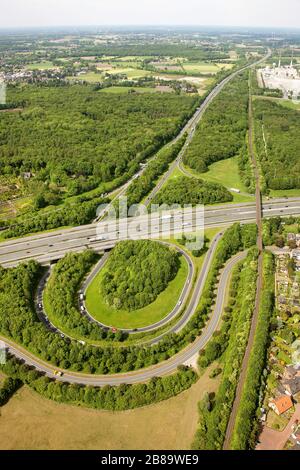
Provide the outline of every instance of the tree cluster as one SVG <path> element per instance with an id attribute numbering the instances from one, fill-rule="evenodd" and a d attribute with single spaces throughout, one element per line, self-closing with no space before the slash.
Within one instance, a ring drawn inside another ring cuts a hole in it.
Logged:
<path id="1" fill-rule="evenodd" d="M 106 302 L 112 307 L 116 309 L 135 310 L 146 306 L 154 301 L 157 297 L 167 286 L 170 281 L 175 278 L 179 267 L 179 256 L 177 251 L 173 250 L 166 246 L 154 241 L 144 240 L 132 241 L 128 241 L 120 242 L 112 251 L 105 267 L 105 272 L 100 290 Z"/>
<path id="2" fill-rule="evenodd" d="M 217 183 L 213 183 L 196 178 L 184 176 L 180 176 L 169 181 L 159 192 L 156 196 L 153 201 L 154 204 L 166 204 L 170 205 L 175 204 L 186 205 L 190 204 L 194 206 L 198 204 L 205 204 L 203 205 L 225 202 L 229 202 L 233 200 L 232 194 L 223 186 Z"/>

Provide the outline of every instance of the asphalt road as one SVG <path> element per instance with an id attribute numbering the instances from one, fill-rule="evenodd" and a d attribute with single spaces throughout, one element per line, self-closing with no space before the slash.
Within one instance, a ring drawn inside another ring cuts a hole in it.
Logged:
<path id="1" fill-rule="evenodd" d="M 190 210 L 182 217 L 182 211 L 174 211 L 174 217 L 172 221 L 163 220 L 159 214 L 152 215 L 151 222 L 145 217 L 122 219 L 117 219 L 117 224 L 106 221 L 70 229 L 55 231 L 7 241 L 0 243 L 0 264 L 5 267 L 15 266 L 20 262 L 34 259 L 43 264 L 47 264 L 62 257 L 68 252 L 81 252 L 88 248 L 99 252 L 111 249 L 118 241 L 129 239 L 148 239 L 170 238 L 170 230 L 174 234 L 193 232 L 199 229 L 195 221 L 194 212 Z M 244 203 L 242 204 L 231 204 L 206 207 L 204 213 L 204 227 L 208 228 L 225 226 L 237 222 L 247 223 L 256 221 L 256 203 Z M 269 201 L 263 204 L 263 217 L 300 215 L 300 198 L 282 198 Z"/>
<path id="2" fill-rule="evenodd" d="M 150 368 L 144 369 L 131 373 L 100 376 L 76 373 L 74 372 L 64 371 L 63 377 L 57 377 L 54 373 L 54 367 L 38 359 L 23 348 L 4 338 L 0 337 L 5 343 L 9 352 L 20 359 L 24 360 L 28 364 L 43 372 L 48 376 L 64 382 L 96 386 L 117 385 L 124 383 L 132 384 L 146 381 L 153 377 L 166 375 L 176 371 L 178 366 L 187 362 L 206 346 L 212 335 L 217 329 L 222 315 L 226 294 L 226 289 L 233 267 L 246 256 L 246 253 L 239 253 L 226 264 L 220 278 L 216 303 L 209 321 L 199 338 L 193 343 L 170 359 Z"/>

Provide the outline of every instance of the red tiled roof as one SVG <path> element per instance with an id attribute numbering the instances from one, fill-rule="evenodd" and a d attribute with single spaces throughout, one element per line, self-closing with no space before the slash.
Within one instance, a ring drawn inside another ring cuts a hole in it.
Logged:
<path id="1" fill-rule="evenodd" d="M 281 414 L 285 412 L 293 406 L 293 403 L 290 397 L 288 396 L 283 396 L 274 401 L 273 399 L 273 402 L 277 409 L 280 415 Z"/>

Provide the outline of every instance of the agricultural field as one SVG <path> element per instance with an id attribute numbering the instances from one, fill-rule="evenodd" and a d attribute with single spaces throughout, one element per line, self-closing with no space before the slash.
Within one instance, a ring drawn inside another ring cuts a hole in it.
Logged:
<path id="1" fill-rule="evenodd" d="M 36 62 L 26 65 L 26 69 L 29 70 L 48 70 L 53 69 L 58 67 L 51 62 L 49 61 L 42 61 L 40 62 Z"/>
<path id="2" fill-rule="evenodd" d="M 209 378 L 210 367 L 191 388 L 178 396 L 154 405 L 129 411 L 119 412 L 99 411 L 60 404 L 43 398 L 26 386 L 21 388 L 1 410 L 0 449 L 41 449 L 45 450 L 58 449 L 94 450 L 101 449 L 135 450 L 140 449 L 189 449 L 197 426 L 197 401 L 203 397 L 206 392 L 215 392 L 219 383 L 218 378 L 213 379 Z"/>

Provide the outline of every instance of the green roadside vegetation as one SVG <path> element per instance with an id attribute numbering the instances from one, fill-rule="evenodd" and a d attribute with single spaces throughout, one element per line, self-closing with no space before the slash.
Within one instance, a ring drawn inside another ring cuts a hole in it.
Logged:
<path id="1" fill-rule="evenodd" d="M 13 381 L 20 381 L 24 384 L 28 385 L 35 391 L 44 397 L 58 402 L 98 409 L 112 410 L 117 411 L 136 408 L 161 401 L 177 395 L 183 391 L 191 387 L 197 380 L 197 374 L 191 369 L 181 366 L 177 373 L 166 377 L 159 377 L 151 379 L 150 382 L 133 385 L 108 386 L 103 388 L 79 385 L 80 384 L 69 384 L 54 380 L 45 376 L 40 372 L 31 369 L 25 364 L 20 363 L 16 358 L 9 358 L 6 364 L 0 364 L 0 370 L 11 377 Z"/>
<path id="2" fill-rule="evenodd" d="M 248 84 L 249 72 L 244 72 L 228 83 L 210 105 L 196 128 L 195 135 L 184 156 L 183 163 L 200 174 L 207 173 L 211 165 L 223 160 L 227 161 L 233 157 L 238 157 L 238 167 L 240 176 L 247 191 L 252 192 L 253 180 L 252 172 L 250 164 L 246 140 L 248 128 L 248 100 L 249 86 Z M 230 177 L 225 164 L 221 171 L 224 170 L 224 178 Z"/>
<path id="3" fill-rule="evenodd" d="M 169 204 L 167 205 L 178 204 L 182 205 L 189 204 L 195 205 L 199 204 L 203 204 L 207 205 L 232 201 L 233 197 L 225 187 L 220 184 L 208 182 L 196 178 L 184 176 L 179 176 L 175 179 L 170 179 L 157 194 L 153 200 L 153 204 Z"/>
<path id="4" fill-rule="evenodd" d="M 266 358 L 269 339 L 270 323 L 274 312 L 275 296 L 275 268 L 274 257 L 272 253 L 265 252 L 263 259 L 263 285 L 262 294 L 259 310 L 259 316 L 245 380 L 230 446 L 231 450 L 243 450 L 254 449 L 257 441 L 257 437 L 259 430 L 259 424 L 258 419 L 261 414 L 259 409 L 263 404 L 263 399 L 266 383 L 263 374 L 266 364 Z"/>
<path id="5" fill-rule="evenodd" d="M 18 378 L 14 378 L 8 377 L 4 379 L 2 383 L 0 383 L 0 407 L 5 405 L 13 395 L 20 387 L 22 383 Z"/>
<path id="6" fill-rule="evenodd" d="M 104 374 L 123 372 L 140 369 L 160 362 L 169 358 L 193 341 L 199 336 L 209 317 L 212 308 L 215 295 L 215 287 L 220 269 L 225 261 L 242 249 L 252 246 L 255 241 L 256 234 L 250 226 L 242 226 L 235 224 L 227 230 L 218 245 L 212 265 L 206 281 L 202 297 L 195 313 L 179 333 L 166 335 L 160 342 L 149 347 L 130 346 L 128 345 L 117 349 L 110 340 L 103 347 L 92 347 L 80 344 L 76 341 L 66 341 L 58 335 L 46 329 L 37 316 L 33 306 L 33 293 L 41 272 L 38 264 L 33 261 L 11 269 L 0 269 L 0 332 L 3 336 L 11 339 L 24 347 L 33 354 L 50 363 L 55 367 L 91 373 Z"/>
<path id="7" fill-rule="evenodd" d="M 213 340 L 213 346 L 208 346 L 205 354 L 208 361 L 211 362 L 223 353 L 221 361 L 223 368 L 220 387 L 214 398 L 207 396 L 199 405 L 199 427 L 194 440 L 193 447 L 195 449 L 221 450 L 223 446 L 226 430 L 231 411 L 239 376 L 240 369 L 247 345 L 256 295 L 257 263 L 258 251 L 254 246 L 249 251 L 246 259 L 235 272 L 231 282 L 231 288 L 229 308 L 232 309 L 227 316 L 228 332 L 223 325 L 223 337 L 221 341 Z"/>
<path id="8" fill-rule="evenodd" d="M 151 190 L 155 187 L 157 180 L 162 174 L 166 172 L 172 161 L 175 160 L 184 145 L 186 138 L 186 134 L 179 139 L 179 140 L 172 144 L 161 149 L 153 160 L 149 162 L 147 167 L 141 176 L 132 182 L 126 192 L 126 195 L 128 199 L 128 206 L 135 204 L 141 203 L 144 197 L 149 194 Z"/>

